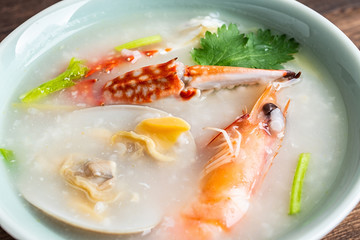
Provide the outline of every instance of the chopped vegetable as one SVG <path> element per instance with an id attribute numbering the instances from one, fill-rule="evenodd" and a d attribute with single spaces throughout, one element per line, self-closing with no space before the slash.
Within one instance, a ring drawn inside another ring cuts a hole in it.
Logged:
<path id="1" fill-rule="evenodd" d="M 217 34 L 215 33 L 206 32 L 205 38 L 200 39 L 201 48 L 195 48 L 191 53 L 193 60 L 201 65 L 235 66 L 240 67 L 270 69 L 278 69 L 282 68 L 281 64 L 293 59 L 292 54 L 298 52 L 299 45 L 293 38 L 289 39 L 286 35 L 272 35 L 270 30 L 263 30 L 259 29 L 256 33 L 240 34 L 236 24 L 231 24 L 227 27 L 225 24 L 218 28 Z"/>
<path id="2" fill-rule="evenodd" d="M 157 43 L 162 41 L 162 37 L 159 35 L 155 35 L 147 37 L 146 37 L 135 40 L 118 46 L 114 48 L 118 51 L 120 51 L 123 49 L 131 49 L 152 44 Z"/>
<path id="3" fill-rule="evenodd" d="M 290 203 L 290 209 L 289 214 L 292 215 L 297 213 L 300 212 L 301 204 L 301 196 L 304 177 L 307 169 L 310 158 L 310 153 L 301 153 L 299 157 L 299 158 L 296 170 L 293 181 Z"/>
<path id="4" fill-rule="evenodd" d="M 62 73 L 55 78 L 47 82 L 42 84 L 36 88 L 31 90 L 20 97 L 21 101 L 27 103 L 32 102 L 39 99 L 44 97 L 50 94 L 75 85 L 74 81 L 79 79 L 85 76 L 89 68 L 83 65 L 83 61 L 75 58 L 72 58 L 67 69 Z"/>
<path id="5" fill-rule="evenodd" d="M 0 147 L 0 152 L 6 162 L 9 163 L 14 160 L 15 160 L 15 156 L 13 152 L 13 151 L 7 149 L 1 148 Z"/>

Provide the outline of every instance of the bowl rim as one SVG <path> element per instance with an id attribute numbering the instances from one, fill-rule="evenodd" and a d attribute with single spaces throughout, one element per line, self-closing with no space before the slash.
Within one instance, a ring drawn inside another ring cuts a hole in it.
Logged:
<path id="1" fill-rule="evenodd" d="M 341 203 L 337 205 L 324 221 L 318 223 L 303 235 L 302 239 L 320 239 L 333 229 L 356 207 L 360 200 L 360 176 L 354 183 L 349 192 L 344 198 Z M 347 51 L 348 58 L 356 62 L 357 62 L 360 67 L 360 51 L 350 39 L 335 25 L 319 13 L 303 4 L 295 0 L 291 1 L 285 0 L 273 0 L 286 5 L 291 8 L 295 8 L 299 13 L 307 16 L 309 21 L 315 21 L 322 26 L 331 34 L 337 37 Z M 73 4 L 82 2 L 86 3 L 95 0 L 62 0 L 41 11 L 27 20 L 19 26 L 1 41 L 0 46 L 0 53 L 15 39 L 20 35 L 31 25 L 38 20 L 50 14 Z M 14 221 L 9 221 L 9 213 L 0 206 L 0 226 L 10 235 L 18 239 L 32 239 L 35 235 L 31 234 L 20 226 Z M 243 0 L 249 4 L 256 4 L 265 1 L 258 0 L 252 2 L 252 1 Z M 223 0 L 227 2 L 232 0 Z"/>

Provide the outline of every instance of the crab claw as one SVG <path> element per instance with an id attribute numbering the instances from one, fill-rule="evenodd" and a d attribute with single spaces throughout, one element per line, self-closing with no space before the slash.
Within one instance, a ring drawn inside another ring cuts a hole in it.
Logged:
<path id="1" fill-rule="evenodd" d="M 174 96 L 178 96 L 184 87 L 184 82 L 180 79 L 183 77 L 184 69 L 184 65 L 180 62 L 176 61 L 176 58 L 161 64 L 148 66 L 132 71 L 128 72 L 109 81 L 105 84 L 102 90 L 103 99 L 105 104 L 132 103 L 147 103 L 162 98 L 174 95 Z"/>
<path id="2" fill-rule="evenodd" d="M 210 66 L 194 65 L 186 68 L 184 79 L 187 83 L 187 87 L 195 88 L 201 90 L 215 89 L 239 85 L 248 84 L 263 83 L 267 83 L 271 82 L 280 78 L 285 78 L 290 79 L 299 77 L 301 73 L 296 73 L 291 71 L 285 70 L 275 70 L 257 69 L 237 67 L 223 66 Z"/>
<path id="3" fill-rule="evenodd" d="M 253 69 L 239 67 L 217 66 L 185 66 L 175 58 L 167 62 L 155 65 L 148 66 L 128 72 L 113 79 L 107 82 L 102 89 L 102 99 L 105 104 L 139 104 L 151 102 L 155 100 L 171 96 L 179 96 L 185 99 L 189 99 L 195 95 L 200 90 L 205 90 L 246 84 L 263 83 L 268 83 L 281 78 L 291 79 L 300 77 L 300 73 L 284 70 L 275 70 Z"/>

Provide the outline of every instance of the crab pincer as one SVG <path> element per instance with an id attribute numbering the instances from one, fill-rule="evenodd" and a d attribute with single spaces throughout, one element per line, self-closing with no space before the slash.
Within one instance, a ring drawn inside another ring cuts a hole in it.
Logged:
<path id="1" fill-rule="evenodd" d="M 296 73 L 291 71 L 285 70 L 274 70 L 258 69 L 238 67 L 224 66 L 210 66 L 196 65 L 187 67 L 184 77 L 187 82 L 189 87 L 192 87 L 201 90 L 205 90 L 217 88 L 222 88 L 232 86 L 248 84 L 265 83 L 265 84 L 281 78 L 291 79 L 300 77 L 300 73 Z"/>
<path id="2" fill-rule="evenodd" d="M 102 95 L 104 104 L 131 104 L 148 103 L 163 98 L 173 96 L 188 99 L 195 95 L 196 91 L 214 89 L 218 89 L 245 84 L 268 83 L 281 78 L 290 79 L 299 77 L 300 73 L 284 70 L 274 70 L 252 69 L 239 67 L 219 66 L 203 66 L 199 65 L 191 66 L 186 66 L 175 58 L 167 62 L 155 65 L 148 66 L 125 73 L 107 82 L 102 89 Z"/>

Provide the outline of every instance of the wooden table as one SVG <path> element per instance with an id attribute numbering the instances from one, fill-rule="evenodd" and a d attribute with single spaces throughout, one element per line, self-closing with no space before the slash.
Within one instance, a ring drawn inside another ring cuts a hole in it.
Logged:
<path id="1" fill-rule="evenodd" d="M 320 13 L 336 25 L 355 43 L 358 48 L 360 47 L 360 0 L 299 0 L 299 1 Z M 35 14 L 58 1 L 59 0 L 1 0 L 0 11 L 0 41 L 4 38 L 19 25 Z M 360 203 L 357 206 L 343 222 L 331 232 L 323 238 L 323 240 L 346 239 L 360 239 Z M 13 238 L 0 228 L 0 240 L 9 240 Z"/>

